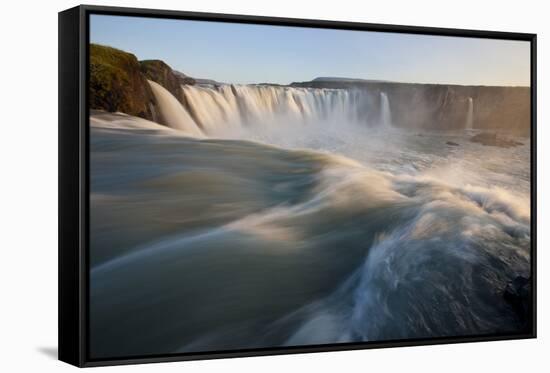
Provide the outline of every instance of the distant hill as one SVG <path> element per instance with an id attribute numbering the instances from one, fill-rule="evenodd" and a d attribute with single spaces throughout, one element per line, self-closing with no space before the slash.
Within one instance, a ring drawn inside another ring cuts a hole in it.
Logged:
<path id="1" fill-rule="evenodd" d="M 294 87 L 326 88 L 360 88 L 374 84 L 410 84 L 408 83 L 400 83 L 392 81 L 385 80 L 367 79 L 353 78 L 339 77 L 318 77 L 309 81 L 293 82 L 288 85 Z"/>
<path id="2" fill-rule="evenodd" d="M 215 86 L 222 85 L 226 84 L 228 83 L 220 82 L 216 81 L 212 79 L 196 78 L 193 79 L 196 81 L 196 84 L 203 85 L 217 85 Z"/>
<path id="3" fill-rule="evenodd" d="M 172 70 L 174 75 L 176 75 L 179 79 L 181 83 L 181 84 L 185 84 L 192 85 L 197 83 L 195 79 L 177 70 Z"/>
<path id="4" fill-rule="evenodd" d="M 336 77 L 318 77 L 314 79 L 311 81 L 316 82 L 359 82 L 357 83 L 363 82 L 367 83 L 378 82 L 391 82 L 387 80 L 365 79 L 354 78 Z"/>

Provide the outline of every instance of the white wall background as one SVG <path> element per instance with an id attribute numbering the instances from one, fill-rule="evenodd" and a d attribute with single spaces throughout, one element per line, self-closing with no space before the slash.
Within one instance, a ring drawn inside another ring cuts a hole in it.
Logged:
<path id="1" fill-rule="evenodd" d="M 75 1 L 35 1 L 11 0 L 2 3 L 0 27 L 0 74 L 0 153 L 0 372 L 37 372 L 70 371 L 71 367 L 55 359 L 57 344 L 57 12 L 79 4 Z M 95 4 L 305 18 L 381 23 L 526 32 L 538 33 L 538 85 L 539 213 L 538 218 L 539 336 L 537 340 L 513 341 L 312 354 L 116 367 L 108 369 L 123 372 L 184 371 L 191 372 L 237 371 L 250 372 L 363 371 L 462 372 L 477 371 L 520 372 L 541 371 L 550 367 L 549 354 L 548 290 L 549 274 L 546 250 L 550 244 L 549 205 L 550 176 L 547 171 L 550 160 L 549 100 L 550 30 L 545 2 L 540 0 L 506 1 L 461 0 L 452 2 L 439 0 L 327 1 L 189 0 L 185 1 L 155 0 L 120 0 L 116 1 L 88 1 Z"/>

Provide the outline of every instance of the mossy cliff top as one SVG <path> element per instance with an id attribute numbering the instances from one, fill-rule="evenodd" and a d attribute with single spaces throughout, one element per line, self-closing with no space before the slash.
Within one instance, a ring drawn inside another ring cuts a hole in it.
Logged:
<path id="1" fill-rule="evenodd" d="M 180 84 L 196 84 L 194 79 L 174 70 L 162 60 L 148 60 L 140 61 L 132 54 L 112 47 L 95 44 L 90 44 L 90 108 L 103 110 L 111 112 L 121 112 L 162 123 L 162 119 L 158 113 L 156 101 L 147 80 L 155 81 L 173 94 L 178 100 L 182 101 Z"/>
<path id="2" fill-rule="evenodd" d="M 134 55 L 114 48 L 95 44 L 90 44 L 90 109 L 100 109 L 112 112 L 118 111 L 152 120 L 153 114 L 154 97 L 145 77 L 141 72 L 139 61 Z"/>

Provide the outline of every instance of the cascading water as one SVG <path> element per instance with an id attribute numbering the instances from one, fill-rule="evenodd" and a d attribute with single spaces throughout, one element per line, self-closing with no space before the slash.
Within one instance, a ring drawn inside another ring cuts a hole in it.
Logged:
<path id="1" fill-rule="evenodd" d="M 376 118 L 379 110 L 384 110 L 382 115 L 384 125 L 389 126 L 391 122 L 388 97 L 384 94 L 382 108 L 376 107 L 376 96 L 367 90 L 321 89 L 247 85 L 195 86 L 183 85 L 182 89 L 183 95 L 187 103 L 187 109 L 197 125 L 208 135 L 215 135 L 235 129 L 262 127 L 270 131 L 277 127 L 285 125 L 317 125 L 321 123 L 338 125 L 349 124 L 357 124 L 364 127 L 376 124 Z"/>
<path id="2" fill-rule="evenodd" d="M 380 111 L 381 115 L 381 125 L 386 128 L 388 128 L 392 126 L 392 121 L 390 107 L 389 100 L 387 94 L 383 92 L 380 93 L 381 103 L 381 107 Z"/>
<path id="3" fill-rule="evenodd" d="M 468 99 L 468 110 L 467 115 L 465 128 L 468 130 L 474 129 L 473 128 L 473 109 L 474 111 L 473 103 L 473 99 L 474 98 L 470 97 Z"/>
<path id="4" fill-rule="evenodd" d="M 196 136 L 201 136 L 202 134 L 199 128 L 198 128 L 193 120 L 177 99 L 167 90 L 156 82 L 148 81 L 160 108 L 161 115 L 168 126 L 172 128 L 177 129 L 189 135 Z"/>

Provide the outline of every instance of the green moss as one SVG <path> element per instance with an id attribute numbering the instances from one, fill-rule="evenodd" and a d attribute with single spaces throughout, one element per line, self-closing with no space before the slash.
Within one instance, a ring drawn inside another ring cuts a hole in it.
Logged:
<path id="1" fill-rule="evenodd" d="M 136 57 L 132 54 L 111 47 L 94 44 L 90 44 L 90 108 L 95 109 L 100 109 L 113 112 L 120 111 L 132 115 L 140 116 L 148 119 L 152 119 L 150 104 L 153 100 L 152 94 L 144 76 L 141 74 L 140 65 Z"/>

